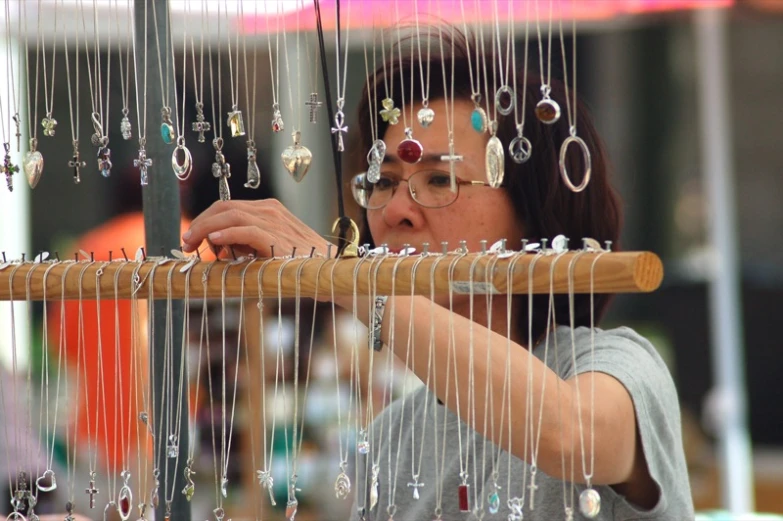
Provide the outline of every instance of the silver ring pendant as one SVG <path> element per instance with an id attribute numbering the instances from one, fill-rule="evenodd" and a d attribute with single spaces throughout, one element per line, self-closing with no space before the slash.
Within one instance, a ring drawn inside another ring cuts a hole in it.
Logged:
<path id="1" fill-rule="evenodd" d="M 508 85 L 502 85 L 495 94 L 495 103 L 497 110 L 501 115 L 508 116 L 513 112 L 515 105 L 515 99 L 513 90 Z M 505 101 L 504 98 L 508 98 Z"/>
<path id="2" fill-rule="evenodd" d="M 513 161 L 518 164 L 522 164 L 529 160 L 532 154 L 532 144 L 525 136 L 516 136 L 510 143 L 508 149 L 510 155 Z"/>
<path id="3" fill-rule="evenodd" d="M 171 160 L 172 168 L 177 178 L 183 181 L 188 179 L 192 170 L 192 156 L 188 148 L 183 145 L 178 145 L 172 153 Z M 184 152 L 184 157 L 182 163 L 180 164 L 176 153 L 180 150 Z"/>
<path id="4" fill-rule="evenodd" d="M 563 181 L 569 189 L 576 193 L 582 192 L 588 186 L 591 176 L 591 154 L 585 142 L 579 136 L 571 135 L 565 139 L 560 149 L 560 155 L 559 164 L 561 176 Z M 585 169 L 584 176 L 581 183 L 577 186 L 573 184 L 569 177 L 566 166 L 566 159 L 568 146 L 572 143 L 576 143 L 581 149 L 585 164 Z"/>

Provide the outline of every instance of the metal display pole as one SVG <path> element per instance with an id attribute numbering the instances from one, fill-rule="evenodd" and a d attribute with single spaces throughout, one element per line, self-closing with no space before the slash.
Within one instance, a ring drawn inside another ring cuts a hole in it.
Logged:
<path id="1" fill-rule="evenodd" d="M 711 417 L 717 428 L 723 506 L 735 516 L 745 515 L 754 510 L 751 442 L 747 422 L 747 395 L 744 371 L 742 329 L 742 313 L 738 257 L 739 245 L 733 182 L 733 161 L 728 87 L 726 21 L 727 13 L 725 9 L 705 9 L 695 14 L 696 60 L 698 67 L 702 169 L 709 210 L 709 238 L 715 263 L 709 282 L 709 305 L 714 385 Z"/>
<path id="2" fill-rule="evenodd" d="M 163 254 L 170 257 L 170 250 L 179 248 L 181 212 L 178 182 L 170 167 L 172 146 L 164 143 L 159 133 L 160 110 L 165 104 L 164 93 L 160 91 L 160 70 L 165 75 L 164 84 L 169 84 L 172 91 L 175 87 L 171 58 L 169 31 L 169 0 L 134 0 L 136 56 L 142 56 L 145 45 L 147 50 L 146 71 L 138 69 L 139 78 L 146 72 L 147 140 L 146 145 L 147 157 L 153 161 L 149 169 L 148 185 L 143 188 L 143 207 L 147 255 L 155 256 Z M 159 501 L 155 514 L 157 520 L 172 519 L 179 521 L 191 521 L 190 505 L 181 491 L 185 484 L 183 470 L 186 464 L 189 440 L 186 400 L 179 398 L 181 374 L 179 370 L 182 353 L 182 327 L 184 315 L 184 302 L 172 301 L 170 332 L 171 345 L 168 351 L 173 368 L 173 382 L 164 381 L 164 362 L 167 328 L 165 324 L 167 313 L 167 300 L 157 300 L 148 304 L 158 326 L 150 331 L 150 361 L 151 393 L 154 405 L 153 425 L 156 438 L 153 468 L 159 470 Z M 183 419 L 178 439 L 178 458 L 166 457 L 168 437 L 166 420 L 169 410 L 174 420 L 179 413 Z M 173 500 L 167 511 L 164 482 L 170 483 L 168 491 Z M 156 25 L 161 48 L 159 65 L 156 35 Z M 147 28 L 145 32 L 145 13 Z M 175 409 L 179 403 L 180 411 Z"/>

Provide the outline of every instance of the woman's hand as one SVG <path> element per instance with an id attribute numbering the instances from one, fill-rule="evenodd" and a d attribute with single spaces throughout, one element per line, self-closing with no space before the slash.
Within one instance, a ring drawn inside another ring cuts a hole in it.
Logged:
<path id="1" fill-rule="evenodd" d="M 183 235 L 184 251 L 192 253 L 205 239 L 217 249 L 216 254 L 233 248 L 235 255 L 246 255 L 255 251 L 259 257 L 271 257 L 273 249 L 275 257 L 290 255 L 295 247 L 299 254 L 308 254 L 314 246 L 317 253 L 327 255 L 328 242 L 297 218 L 277 200 L 273 199 L 253 201 L 219 201 L 214 203 L 205 211 L 193 220 L 189 230 Z"/>

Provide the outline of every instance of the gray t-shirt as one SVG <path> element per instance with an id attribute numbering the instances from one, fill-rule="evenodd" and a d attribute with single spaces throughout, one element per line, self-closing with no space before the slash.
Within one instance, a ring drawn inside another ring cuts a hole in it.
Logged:
<path id="1" fill-rule="evenodd" d="M 492 468 L 492 454 L 498 455 L 497 447 L 460 421 L 457 416 L 440 404 L 427 388 L 421 388 L 391 404 L 372 422 L 370 454 L 359 457 L 359 481 L 356 485 L 357 500 L 352 512 L 352 519 L 357 520 L 360 506 L 365 508 L 365 519 L 389 520 L 390 498 L 394 495 L 394 519 L 413 521 L 434 519 L 438 496 L 437 476 L 442 476 L 442 519 L 449 521 L 473 519 L 470 513 L 460 512 L 459 495 L 460 479 L 459 428 L 462 436 L 463 468 L 467 465 L 470 509 L 482 508 L 484 519 L 508 519 L 508 475 L 511 468 L 511 497 L 524 498 L 523 513 L 525 521 L 548 521 L 565 519 L 564 496 L 572 490 L 570 484 L 549 476 L 538 470 L 535 481 L 534 509 L 530 510 L 530 468 L 527 463 L 502 451 L 497 459 L 499 510 L 494 514 L 489 512 L 489 495 L 495 491 Z M 658 503 L 653 509 L 645 511 L 633 506 L 609 486 L 595 486 L 601 498 L 601 508 L 597 520 L 638 520 L 685 521 L 695 518 L 682 441 L 679 402 L 672 378 L 662 359 L 649 342 L 630 329 L 596 330 L 594 357 L 591 353 L 590 328 L 576 328 L 575 333 L 578 374 L 593 370 L 611 375 L 625 386 L 633 400 L 644 454 L 649 470 L 661 493 Z M 550 336 L 546 364 L 565 380 L 573 375 L 570 328 L 560 326 Z M 377 505 L 370 511 L 371 458 L 379 464 Z M 586 519 L 579 513 L 579 495 L 586 486 L 574 485 L 574 520 Z M 413 488 L 412 463 L 418 468 L 420 450 L 422 455 L 418 483 L 424 486 Z M 534 348 L 533 354 L 543 361 L 545 349 L 543 341 Z M 511 383 L 526 382 L 526 375 L 511 375 Z M 574 475 L 582 474 L 581 461 L 575 461 Z M 444 418 L 445 422 L 445 458 L 440 458 L 444 445 Z M 495 388 L 494 393 L 498 400 L 502 393 Z M 389 419 L 393 425 L 391 439 L 389 433 Z M 412 496 L 417 488 L 419 500 Z M 464 459 L 469 446 L 469 459 Z M 443 465 L 442 473 L 435 466 Z"/>

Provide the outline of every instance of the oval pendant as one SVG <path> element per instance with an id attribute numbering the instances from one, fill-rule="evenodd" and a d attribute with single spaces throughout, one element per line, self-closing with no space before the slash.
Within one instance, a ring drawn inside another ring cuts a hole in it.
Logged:
<path id="1" fill-rule="evenodd" d="M 591 178 L 591 155 L 589 149 L 584 141 L 579 137 L 575 135 L 571 135 L 565 139 L 561 146 L 559 162 L 561 177 L 564 183 L 571 190 L 576 193 L 582 192 L 588 185 Z M 585 169 L 582 181 L 578 186 L 573 185 L 568 173 L 566 163 L 567 150 L 570 143 L 575 143 L 580 147 L 583 157 Z"/>
<path id="2" fill-rule="evenodd" d="M 471 115 L 471 124 L 474 130 L 480 133 L 486 132 L 487 126 L 487 116 L 485 110 L 477 106 L 473 111 Z"/>
<path id="3" fill-rule="evenodd" d="M 588 488 L 581 492 L 579 498 L 579 508 L 582 515 L 590 519 L 594 519 L 600 513 L 601 501 L 600 495 L 594 488 Z"/>
<path id="4" fill-rule="evenodd" d="M 487 179 L 491 187 L 497 188 L 502 185 L 504 178 L 504 150 L 500 139 L 493 135 L 488 141 L 485 154 L 485 166 Z"/>
<path id="5" fill-rule="evenodd" d="M 128 486 L 123 486 L 119 493 L 118 502 L 118 512 L 120 517 L 122 521 L 127 521 L 130 516 L 132 508 L 132 492 Z"/>
<path id="6" fill-rule="evenodd" d="M 513 139 L 509 145 L 508 150 L 513 161 L 518 164 L 521 164 L 529 160 L 532 154 L 532 144 L 525 136 L 518 136 Z"/>
<path id="7" fill-rule="evenodd" d="M 495 491 L 488 495 L 488 509 L 491 515 L 497 514 L 499 510 L 500 505 L 500 501 L 499 494 Z"/>
<path id="8" fill-rule="evenodd" d="M 307 173 L 309 169 L 312 159 L 312 152 L 306 147 L 300 144 L 296 144 L 288 147 L 282 152 L 281 157 L 284 166 L 289 173 L 296 182 L 301 182 Z"/>
<path id="9" fill-rule="evenodd" d="M 428 107 L 424 107 L 419 110 L 417 114 L 417 118 L 421 126 L 425 128 L 430 126 L 434 119 L 435 115 L 434 110 Z"/>
<path id="10" fill-rule="evenodd" d="M 187 180 L 191 174 L 192 168 L 192 155 L 188 148 L 183 145 L 176 147 L 172 153 L 171 160 L 171 166 L 177 178 L 182 181 Z M 179 162 L 178 155 L 179 151 L 183 152 L 183 159 L 182 163 Z"/>
<path id="11" fill-rule="evenodd" d="M 174 142 L 174 130 L 172 125 L 166 122 L 161 124 L 160 129 L 161 136 L 163 140 L 166 144 L 170 144 Z"/>
<path id="12" fill-rule="evenodd" d="M 29 186 L 34 189 L 40 180 L 43 170 L 44 164 L 44 160 L 40 152 L 37 151 L 27 152 L 23 161 L 23 167 Z"/>
<path id="13" fill-rule="evenodd" d="M 545 98 L 537 103 L 535 110 L 536 117 L 543 123 L 550 125 L 555 123 L 560 119 L 561 111 L 559 104 L 550 98 Z"/>
<path id="14" fill-rule="evenodd" d="M 343 499 L 347 498 L 350 493 L 351 489 L 351 484 L 350 480 L 347 475 L 343 472 L 341 472 L 336 479 L 334 487 L 335 493 L 337 499 Z"/>
<path id="15" fill-rule="evenodd" d="M 497 90 L 495 97 L 495 102 L 497 110 L 499 113 L 505 116 L 510 115 L 514 109 L 515 105 L 515 100 L 513 91 L 509 86 L 504 85 Z"/>

